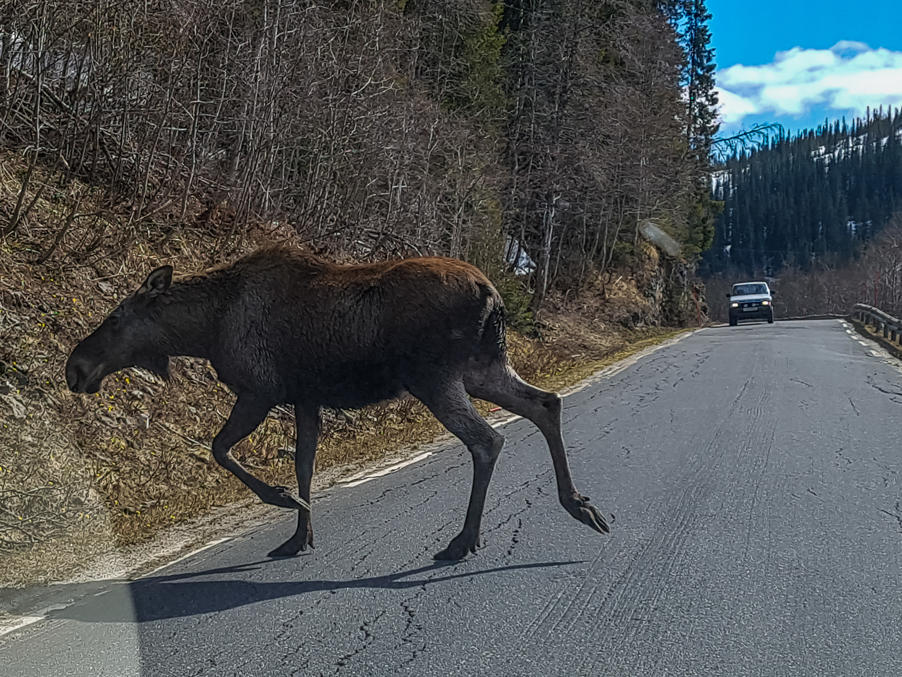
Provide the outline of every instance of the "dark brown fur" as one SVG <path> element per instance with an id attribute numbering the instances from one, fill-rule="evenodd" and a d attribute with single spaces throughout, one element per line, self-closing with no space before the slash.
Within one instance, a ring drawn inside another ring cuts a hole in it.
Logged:
<path id="1" fill-rule="evenodd" d="M 357 408 L 408 392 L 423 401 L 444 425 L 468 446 L 474 458 L 474 481 L 464 529 L 437 558 L 458 559 L 475 550 L 486 490 L 504 439 L 477 414 L 467 395 L 489 400 L 536 423 L 550 444 L 561 502 L 572 515 L 602 533 L 609 530 L 602 515 L 574 490 L 560 432 L 560 397 L 523 383 L 510 366 L 506 357 L 503 303 L 496 290 L 479 270 L 465 262 L 443 258 L 420 258 L 366 265 L 337 265 L 293 249 L 271 248 L 252 254 L 231 265 L 173 282 L 169 266 L 153 271 L 139 290 L 123 301 L 97 330 L 75 347 L 66 367 L 67 382 L 74 392 L 96 392 L 106 374 L 136 365 L 166 376 L 170 356 L 190 355 L 209 359 L 221 379 L 238 397 L 229 419 L 212 444 L 215 459 L 238 477 L 265 502 L 300 511 L 297 533 L 270 555 L 292 555 L 312 544 L 309 491 L 322 407 Z M 273 487 L 252 476 L 231 456 L 230 448 L 253 431 L 272 407 L 284 403 L 295 404 L 298 430 L 296 462 L 300 502 L 283 487 Z"/>

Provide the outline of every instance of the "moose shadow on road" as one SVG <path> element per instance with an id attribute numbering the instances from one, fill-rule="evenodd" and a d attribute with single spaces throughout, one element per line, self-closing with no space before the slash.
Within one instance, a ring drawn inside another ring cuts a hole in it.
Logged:
<path id="1" fill-rule="evenodd" d="M 195 572 L 157 576 L 115 583 L 108 590 L 83 599 L 70 606 L 50 613 L 47 618 L 75 620 L 90 623 L 143 623 L 219 612 L 269 600 L 307 595 L 311 593 L 366 588 L 393 590 L 401 590 L 490 574 L 520 570 L 570 566 L 585 563 L 581 561 L 559 561 L 511 565 L 473 571 L 428 576 L 456 567 L 454 563 L 437 563 L 387 575 L 345 580 L 259 581 L 236 579 L 193 580 L 202 577 L 255 571 L 270 560 Z"/>

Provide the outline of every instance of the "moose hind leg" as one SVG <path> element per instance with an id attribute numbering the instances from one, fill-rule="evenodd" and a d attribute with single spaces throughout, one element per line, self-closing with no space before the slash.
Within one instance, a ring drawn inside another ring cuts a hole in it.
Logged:
<path id="1" fill-rule="evenodd" d="M 462 383 L 458 381 L 443 386 L 425 393 L 413 392 L 432 412 L 443 425 L 466 445 L 471 454 L 473 462 L 473 479 L 464 526 L 460 534 L 453 538 L 447 547 L 434 555 L 436 560 L 461 560 L 469 553 L 475 553 L 480 541 L 480 527 L 486 495 L 496 461 L 504 443 L 504 438 L 483 419 L 470 402 Z"/>
<path id="2" fill-rule="evenodd" d="M 212 450 L 215 460 L 239 479 L 265 503 L 281 507 L 299 510 L 310 506 L 301 503 L 291 495 L 287 487 L 269 485 L 251 474 L 231 455 L 231 448 L 255 430 L 268 414 L 270 407 L 261 401 L 243 394 L 237 400 L 226 423 L 213 440 Z"/>
<path id="3" fill-rule="evenodd" d="M 464 381 L 467 392 L 474 397 L 494 403 L 529 420 L 537 426 L 545 438 L 552 457 L 560 503 L 570 515 L 600 533 L 610 533 L 609 525 L 600 511 L 589 502 L 589 498 L 581 495 L 574 486 L 565 449 L 561 426 L 562 401 L 559 395 L 537 388 L 522 380 L 509 365 L 493 361 L 491 365 L 475 364 L 465 375 Z"/>
<path id="4" fill-rule="evenodd" d="M 321 421 L 319 409 L 309 409 L 295 405 L 297 439 L 296 443 L 295 466 L 300 499 L 310 505 L 310 488 L 314 467 L 314 463 Z M 298 512 L 298 521 L 295 533 L 284 543 L 269 553 L 269 557 L 290 557 L 313 546 L 313 531 L 311 519 L 311 510 L 302 508 Z"/>

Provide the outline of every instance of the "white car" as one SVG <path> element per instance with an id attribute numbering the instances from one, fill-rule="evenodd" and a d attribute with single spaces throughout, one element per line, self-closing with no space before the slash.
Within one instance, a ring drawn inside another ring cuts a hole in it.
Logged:
<path id="1" fill-rule="evenodd" d="M 730 301 L 729 314 L 729 326 L 736 326 L 740 321 L 749 320 L 759 320 L 766 319 L 768 323 L 774 323 L 773 300 L 773 293 L 765 282 L 756 281 L 733 284 L 731 293 L 726 294 Z"/>

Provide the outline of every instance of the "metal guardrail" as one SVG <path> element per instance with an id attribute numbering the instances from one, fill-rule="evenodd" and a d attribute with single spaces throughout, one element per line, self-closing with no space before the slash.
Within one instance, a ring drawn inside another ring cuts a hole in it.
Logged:
<path id="1" fill-rule="evenodd" d="M 866 326 L 870 325 L 874 327 L 876 331 L 881 333 L 884 338 L 898 344 L 902 342 L 902 321 L 888 314 L 877 308 L 864 304 L 858 304 L 854 305 L 852 313 L 853 318 L 857 320 Z"/>

